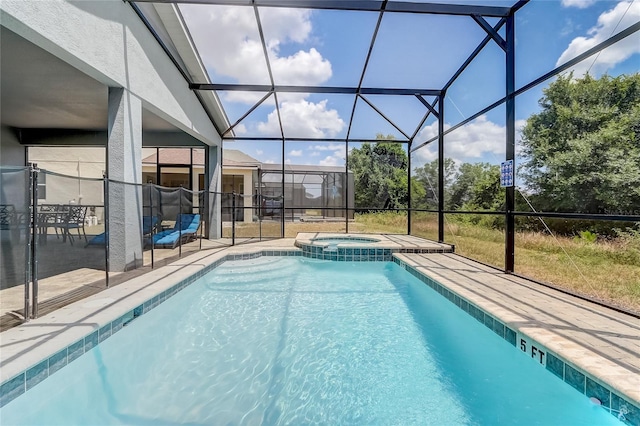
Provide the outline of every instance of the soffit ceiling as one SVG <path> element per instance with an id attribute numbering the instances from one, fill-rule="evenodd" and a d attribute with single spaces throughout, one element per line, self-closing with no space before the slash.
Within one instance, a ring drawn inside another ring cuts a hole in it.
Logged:
<path id="1" fill-rule="evenodd" d="M 107 130 L 107 121 L 108 87 L 4 27 L 0 27 L 0 50 L 1 54 L 0 71 L 1 125 L 26 129 L 40 129 L 47 128 L 62 129 Z M 175 127 L 147 110 L 143 110 L 143 129 L 154 131 L 177 131 Z"/>

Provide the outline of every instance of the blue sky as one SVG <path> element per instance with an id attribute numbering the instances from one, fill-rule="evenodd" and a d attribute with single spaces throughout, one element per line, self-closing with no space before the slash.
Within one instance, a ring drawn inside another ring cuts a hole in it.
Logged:
<path id="1" fill-rule="evenodd" d="M 316 11 L 294 9 L 260 8 L 259 12 L 268 49 L 275 84 L 323 86 L 357 86 L 379 14 L 370 12 Z M 386 13 L 383 19 L 362 86 L 422 89 L 440 89 L 485 36 L 485 32 L 469 17 Z M 516 14 L 516 86 L 520 87 L 640 20 L 640 1 L 533 0 Z M 213 83 L 270 84 L 253 8 L 202 5 L 180 5 L 181 10 Z M 355 97 L 345 95 L 281 94 L 278 98 L 285 136 L 305 138 L 345 138 Z M 446 127 L 454 125 L 504 96 L 504 52 L 492 41 L 449 90 L 445 107 Z M 504 130 L 505 110 L 503 105 L 450 134 L 445 145 L 446 155 L 458 161 L 498 163 L 504 159 Z M 417 131 L 416 145 L 437 133 L 437 122 L 431 118 L 419 129 L 418 125 L 427 110 L 415 97 L 389 96 L 365 96 L 409 137 Z M 640 71 L 640 34 L 636 33 L 575 67 L 575 75 L 581 75 L 588 70 L 592 75 L 633 73 Z M 345 144 L 310 142 L 286 143 L 285 160 L 289 164 L 344 165 Z M 272 96 L 235 129 L 238 136 L 264 137 L 281 135 L 274 100 Z M 391 134 L 400 139 L 406 138 L 362 100 L 358 100 L 350 138 L 375 138 L 377 133 Z M 239 149 L 262 162 L 282 163 L 280 143 L 239 142 L 225 142 L 225 148 Z M 232 124 L 252 107 L 265 94 L 229 92 L 219 94 Z M 537 103 L 545 83 L 520 96 L 517 101 L 516 116 L 519 125 L 538 109 Z M 416 152 L 412 158 L 416 166 L 437 157 L 434 144 Z M 513 2 L 487 0 L 467 3 L 510 6 Z M 359 143 L 350 143 L 349 148 L 358 147 Z M 487 18 L 492 25 L 498 20 Z"/>

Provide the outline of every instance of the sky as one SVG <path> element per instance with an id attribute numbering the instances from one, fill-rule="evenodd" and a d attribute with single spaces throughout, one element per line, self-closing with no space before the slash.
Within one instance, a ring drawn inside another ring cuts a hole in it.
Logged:
<path id="1" fill-rule="evenodd" d="M 338 86 L 356 87 L 362 77 L 362 87 L 426 89 L 441 89 L 487 34 L 471 17 L 389 13 L 384 15 L 364 77 L 363 68 L 379 14 L 372 12 L 306 10 L 302 9 L 258 8 L 275 85 Z M 516 88 L 521 87 L 640 20 L 640 0 L 533 0 L 516 13 Z M 438 124 L 434 116 L 418 126 L 428 110 L 415 96 L 364 96 L 399 128 L 392 125 L 362 99 L 357 101 L 351 130 L 349 124 L 355 99 L 352 95 L 280 93 L 277 98 L 285 136 L 290 137 L 372 139 L 378 134 L 389 135 L 402 140 L 413 137 L 415 146 L 437 135 Z M 271 84 L 253 7 L 180 4 L 180 9 L 212 83 Z M 445 129 L 453 126 L 504 96 L 505 90 L 504 52 L 491 41 L 476 59 L 448 90 L 444 107 Z M 503 104 L 445 137 L 445 155 L 459 162 L 488 162 L 499 165 L 505 154 L 505 108 Z M 297 164 L 340 166 L 345 164 L 346 144 L 314 141 L 286 142 L 283 154 L 280 142 L 225 141 L 225 149 L 238 149 L 263 162 Z M 640 71 L 640 31 L 576 65 L 572 70 L 577 77 L 589 72 L 592 76 L 629 74 Z M 275 98 L 271 96 L 234 128 L 236 136 L 261 137 L 281 137 Z M 218 92 L 231 124 L 235 123 L 267 93 Z M 518 97 L 516 101 L 516 124 L 519 129 L 530 115 L 539 111 L 538 103 L 549 80 Z M 432 143 L 412 153 L 412 165 L 417 166 L 437 158 L 437 143 Z M 471 1 L 467 4 L 511 5 L 516 1 L 487 0 Z M 358 148 L 361 143 L 349 142 L 349 149 Z M 485 18 L 493 26 L 497 18 Z"/>

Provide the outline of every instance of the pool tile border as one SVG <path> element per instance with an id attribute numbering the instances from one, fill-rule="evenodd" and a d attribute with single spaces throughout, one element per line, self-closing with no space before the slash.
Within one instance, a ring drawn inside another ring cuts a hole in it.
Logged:
<path id="1" fill-rule="evenodd" d="M 627 425 L 634 426 L 640 425 L 640 408 L 630 401 L 619 395 L 613 390 L 560 356 L 520 331 L 510 327 L 475 305 L 400 259 L 393 257 L 393 262 L 427 285 L 473 317 L 482 324 L 493 331 L 513 346 L 518 348 L 518 335 L 525 339 L 527 345 L 535 344 L 536 351 L 544 351 L 544 363 L 540 362 L 544 368 L 584 395 L 590 398 L 595 398 L 600 402 L 602 407 Z"/>
<path id="2" fill-rule="evenodd" d="M 453 249 L 441 248 L 400 248 L 378 247 L 338 247 L 334 249 L 324 246 L 310 244 L 296 241 L 295 245 L 302 250 L 302 256 L 313 259 L 335 261 L 353 261 L 357 262 L 378 261 L 392 261 L 394 253 L 403 254 L 416 254 L 439 253 L 451 252 Z"/>
<path id="3" fill-rule="evenodd" d="M 628 425 L 640 425 L 640 408 L 559 356 L 517 330 L 512 329 L 506 324 L 396 257 L 392 253 L 443 253 L 444 249 L 380 248 L 340 248 L 336 251 L 324 251 L 324 247 L 304 245 L 301 249 L 289 250 L 266 250 L 237 254 L 230 253 L 207 265 L 194 274 L 180 281 L 169 288 L 108 323 L 89 333 L 80 339 L 0 384 L 0 407 L 4 406 L 122 329 L 132 321 L 145 314 L 225 262 L 232 260 L 248 260 L 261 257 L 286 256 L 301 256 L 313 259 L 337 261 L 392 261 L 430 287 L 516 348 L 518 334 L 522 335 L 546 352 L 544 368 L 588 397 L 597 398 L 605 409 Z"/>

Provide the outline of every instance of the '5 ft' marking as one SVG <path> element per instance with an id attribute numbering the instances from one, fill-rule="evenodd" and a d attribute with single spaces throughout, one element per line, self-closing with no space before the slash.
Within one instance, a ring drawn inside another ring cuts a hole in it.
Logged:
<path id="1" fill-rule="evenodd" d="M 526 353 L 530 353 L 531 357 L 537 360 L 539 363 L 544 365 L 545 352 L 538 348 L 532 344 L 527 346 L 527 341 L 521 337 L 520 342 L 520 349 Z M 528 346 L 530 347 L 530 351 L 528 350 Z"/>

